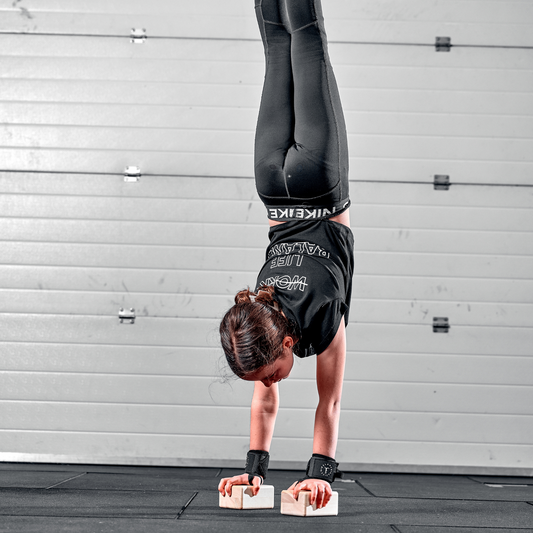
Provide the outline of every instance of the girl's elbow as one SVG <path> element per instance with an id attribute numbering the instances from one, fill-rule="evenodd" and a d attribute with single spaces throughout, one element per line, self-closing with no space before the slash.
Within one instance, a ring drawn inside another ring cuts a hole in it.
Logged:
<path id="1" fill-rule="evenodd" d="M 319 409 L 324 411 L 330 416 L 337 416 L 340 414 L 341 406 L 341 397 L 335 398 L 321 399 L 319 402 Z"/>

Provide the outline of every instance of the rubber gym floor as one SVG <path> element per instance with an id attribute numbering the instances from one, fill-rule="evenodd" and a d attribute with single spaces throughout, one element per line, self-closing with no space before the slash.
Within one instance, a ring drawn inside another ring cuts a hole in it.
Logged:
<path id="1" fill-rule="evenodd" d="M 239 471 L 231 469 L 28 464 L 0 463 L 0 532 L 34 533 L 83 532 L 129 533 L 204 532 L 283 532 L 287 531 L 362 533 L 428 533 L 533 532 L 533 478 L 453 475 L 424 475 L 351 472 L 345 474 L 345 481 L 335 482 L 333 488 L 339 492 L 339 516 L 299 518 L 280 514 L 280 493 L 300 476 L 301 472 L 270 470 L 267 483 L 276 486 L 275 509 L 239 511 L 219 508 L 217 486 L 219 478 L 233 475 Z"/>

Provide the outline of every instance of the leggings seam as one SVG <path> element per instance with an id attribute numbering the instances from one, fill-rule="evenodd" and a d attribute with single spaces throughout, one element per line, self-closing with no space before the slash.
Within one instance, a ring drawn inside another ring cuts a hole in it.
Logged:
<path id="1" fill-rule="evenodd" d="M 264 24 L 269 24 L 277 26 L 283 27 L 285 26 L 281 23 L 273 22 L 274 21 L 269 21 L 265 19 L 263 19 Z"/>
<path id="2" fill-rule="evenodd" d="M 324 40 L 322 40 L 322 46 L 324 53 L 324 59 L 328 93 L 329 97 L 329 104 L 331 107 L 332 113 L 334 118 L 334 122 L 336 130 L 336 138 L 338 154 L 338 165 L 337 163 L 338 179 L 337 184 L 340 190 L 340 197 L 342 198 L 344 194 L 342 187 L 342 181 L 341 177 L 342 173 L 341 166 L 341 143 L 339 126 L 337 114 L 335 107 L 333 103 L 333 96 L 331 92 L 330 76 L 328 59 L 327 50 L 324 44 Z"/>
<path id="3" fill-rule="evenodd" d="M 310 23 L 299 28 L 292 30 L 292 33 L 295 33 L 302 30 L 312 26 L 317 25 L 317 21 L 314 21 Z"/>

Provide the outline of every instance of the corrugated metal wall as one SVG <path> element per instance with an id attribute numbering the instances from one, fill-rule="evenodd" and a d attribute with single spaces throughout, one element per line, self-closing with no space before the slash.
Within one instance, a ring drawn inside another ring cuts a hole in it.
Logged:
<path id="1" fill-rule="evenodd" d="M 241 465 L 248 446 L 250 383 L 218 384 L 217 323 L 237 290 L 255 281 L 267 241 L 267 224 L 253 187 L 253 136 L 264 66 L 251 0 L 184 0 L 0 1 L 0 115 L 0 460 Z M 533 36 L 533 4 L 519 1 L 387 0 L 323 0 L 333 59 L 346 111 L 351 151 L 352 222 L 356 240 L 356 269 L 338 458 L 345 468 L 398 471 L 531 473 L 533 433 L 533 179 Z M 316 392 L 313 361 L 298 361 L 292 377 L 281 386 L 282 403 L 272 450 L 272 466 L 304 466 L 310 453 Z M 136 308 L 136 323 L 119 323 L 119 308 Z M 433 317 L 448 317 L 449 333 L 433 333 Z M 130 28 L 146 28 L 147 40 L 137 44 L 130 42 Z M 137 165 L 143 174 L 139 181 L 124 181 L 123 170 Z M 434 175 L 450 176 L 450 190 L 434 190 Z M 437 36 L 451 37 L 451 51 L 436 52 Z"/>

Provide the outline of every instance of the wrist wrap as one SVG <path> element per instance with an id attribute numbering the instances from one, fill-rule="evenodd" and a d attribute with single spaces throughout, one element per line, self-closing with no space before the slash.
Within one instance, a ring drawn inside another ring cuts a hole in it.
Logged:
<path id="1" fill-rule="evenodd" d="M 246 464 L 245 467 L 245 471 L 248 475 L 248 480 L 250 485 L 252 484 L 254 476 L 260 476 L 264 482 L 268 468 L 269 460 L 269 453 L 265 451 L 261 450 L 250 450 L 247 454 Z"/>
<path id="2" fill-rule="evenodd" d="M 321 479 L 332 483 L 337 478 L 342 478 L 343 474 L 338 469 L 338 464 L 334 459 L 324 455 L 318 454 L 313 454 L 307 465 L 306 475 L 304 479 Z"/>

